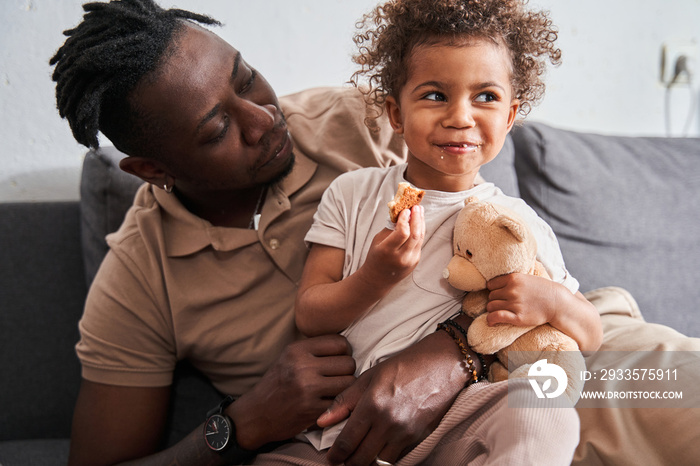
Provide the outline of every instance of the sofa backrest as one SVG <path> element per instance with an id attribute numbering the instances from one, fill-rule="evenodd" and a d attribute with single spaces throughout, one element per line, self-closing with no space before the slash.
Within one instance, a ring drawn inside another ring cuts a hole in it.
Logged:
<path id="1" fill-rule="evenodd" d="M 550 224 L 557 235 L 568 269 L 579 281 L 583 292 L 606 286 L 620 286 L 633 293 L 647 321 L 667 324 L 688 335 L 700 336 L 700 314 L 693 308 L 700 299 L 700 288 L 696 284 L 700 257 L 700 138 L 662 138 L 609 136 L 563 130 L 539 123 L 528 122 L 513 129 L 498 157 L 482 168 L 481 174 L 511 196 L 520 196 Z M 81 211 L 87 281 L 91 280 L 106 250 L 104 234 L 117 228 L 141 181 L 118 168 L 118 160 L 124 156 L 111 147 L 87 154 L 83 176 Z"/>
<path id="2" fill-rule="evenodd" d="M 512 131 L 514 147 L 514 167 L 521 196 L 556 232 L 569 272 L 580 281 L 582 291 L 608 286 L 621 286 L 632 293 L 647 321 L 666 324 L 687 335 L 700 336 L 700 313 L 695 310 L 700 300 L 700 266 L 700 139 L 607 136 L 562 130 L 543 124 L 529 123 Z"/>
<path id="3" fill-rule="evenodd" d="M 96 150 L 92 150 L 87 153 L 84 160 L 82 171 L 80 189 L 80 199 L 81 239 L 83 248 L 86 282 L 90 285 L 108 249 L 104 236 L 117 230 L 121 224 L 127 211 L 133 203 L 135 193 L 139 186 L 143 184 L 142 180 L 120 169 L 119 161 L 126 156 L 113 147 L 107 146 Z"/>
<path id="4" fill-rule="evenodd" d="M 512 137 L 510 133 L 506 138 L 502 149 L 495 159 L 480 168 L 480 174 L 488 181 L 493 183 L 501 189 L 505 194 L 515 197 L 520 197 L 520 193 L 518 183 L 518 179 L 514 164 L 515 154 L 515 149 Z"/>

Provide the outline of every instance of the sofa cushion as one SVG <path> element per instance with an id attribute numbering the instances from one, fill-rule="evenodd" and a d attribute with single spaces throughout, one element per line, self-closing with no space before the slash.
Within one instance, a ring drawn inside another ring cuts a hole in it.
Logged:
<path id="1" fill-rule="evenodd" d="M 63 466 L 67 464 L 69 453 L 69 439 L 39 439 L 37 440 L 22 440 L 16 441 L 0 442 L 0 465 L 5 466 L 23 466 L 27 465 L 36 466 Z"/>
<path id="2" fill-rule="evenodd" d="M 580 282 L 582 291 L 607 286 L 620 286 L 630 291 L 637 301 L 646 320 L 666 324 L 688 335 L 700 336 L 700 314 L 695 309 L 700 301 L 700 286 L 696 283 L 700 258 L 700 139 L 603 136 L 562 130 L 538 123 L 528 123 L 512 133 L 515 150 L 515 166 L 521 196 L 551 225 L 558 237 L 568 269 Z"/>
<path id="3" fill-rule="evenodd" d="M 108 249 L 105 239 L 106 235 L 117 230 L 123 221 L 126 212 L 132 204 L 136 190 L 144 181 L 121 170 L 119 166 L 119 161 L 126 156 L 114 148 L 107 146 L 96 151 L 92 150 L 86 154 L 83 165 L 80 189 L 81 237 L 85 267 L 85 275 L 88 286 L 91 283 Z"/>

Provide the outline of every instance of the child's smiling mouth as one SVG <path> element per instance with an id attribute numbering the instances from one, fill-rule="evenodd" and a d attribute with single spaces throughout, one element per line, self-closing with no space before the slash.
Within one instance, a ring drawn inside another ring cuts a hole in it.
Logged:
<path id="1" fill-rule="evenodd" d="M 477 143 L 467 142 L 450 142 L 446 143 L 437 143 L 434 145 L 444 152 L 456 155 L 464 154 L 476 151 L 480 148 L 481 144 Z"/>

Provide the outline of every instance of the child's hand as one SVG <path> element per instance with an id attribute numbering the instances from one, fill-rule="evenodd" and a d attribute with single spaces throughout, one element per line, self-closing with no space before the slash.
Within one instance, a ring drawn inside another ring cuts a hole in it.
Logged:
<path id="1" fill-rule="evenodd" d="M 570 293 L 566 288 L 548 279 L 532 275 L 519 273 L 513 273 L 497 277 L 487 282 L 487 287 L 490 292 L 487 307 L 487 321 L 489 325 L 504 323 L 520 326 L 530 326 L 539 325 L 550 322 L 555 318 L 559 293 L 564 292 Z"/>
<path id="2" fill-rule="evenodd" d="M 418 205 L 413 207 L 410 211 L 406 208 L 398 217 L 395 230 L 386 229 L 377 234 L 373 240 L 364 265 L 362 267 L 370 278 L 378 283 L 392 285 L 397 283 L 411 273 L 418 264 L 425 233 L 424 211 L 422 206 Z"/>
<path id="3" fill-rule="evenodd" d="M 563 285 L 545 278 L 527 274 L 515 273 L 497 277 L 487 282 L 487 287 L 490 292 L 487 307 L 487 325 L 504 323 L 520 326 L 534 326 L 548 323 L 575 340 L 583 352 L 596 351 L 601 345 L 603 334 L 600 318 L 598 311 L 580 292 L 572 293 Z"/>

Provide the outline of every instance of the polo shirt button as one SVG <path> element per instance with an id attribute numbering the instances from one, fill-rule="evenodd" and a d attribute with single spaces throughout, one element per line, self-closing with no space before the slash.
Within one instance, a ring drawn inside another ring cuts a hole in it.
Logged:
<path id="1" fill-rule="evenodd" d="M 269 242 L 269 247 L 273 250 L 274 250 L 278 249 L 280 245 L 279 240 L 272 238 Z"/>

